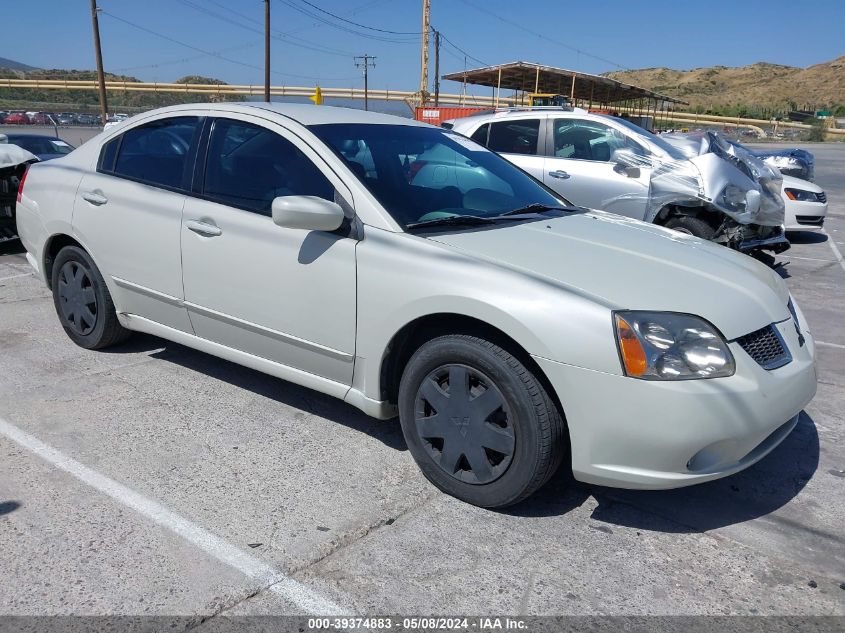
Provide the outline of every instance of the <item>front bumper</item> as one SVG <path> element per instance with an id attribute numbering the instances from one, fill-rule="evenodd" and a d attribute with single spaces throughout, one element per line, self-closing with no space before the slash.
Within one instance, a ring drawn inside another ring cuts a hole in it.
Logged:
<path id="1" fill-rule="evenodd" d="M 733 474 L 755 463 L 778 445 L 796 425 L 798 414 L 816 393 L 815 344 L 809 333 L 804 332 L 805 344 L 801 347 L 792 320 L 776 325 L 794 358 L 789 364 L 771 371 L 764 370 L 736 343 L 730 344 L 737 366 L 736 374 L 729 378 L 667 382 L 646 381 L 584 369 L 540 358 L 535 359 L 551 382 L 561 400 L 570 433 L 573 473 L 576 479 L 590 483 L 630 489 L 670 489 L 700 483 Z"/>
<path id="2" fill-rule="evenodd" d="M 786 205 L 785 220 L 785 229 L 788 231 L 821 230 L 828 211 L 828 203 L 796 201 L 791 201 Z"/>

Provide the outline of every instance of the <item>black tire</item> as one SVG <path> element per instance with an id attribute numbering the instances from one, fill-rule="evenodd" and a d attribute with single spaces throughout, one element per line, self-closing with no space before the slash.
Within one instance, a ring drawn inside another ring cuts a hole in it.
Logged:
<path id="1" fill-rule="evenodd" d="M 515 504 L 535 492 L 555 473 L 566 451 L 564 424 L 561 414 L 539 380 L 517 358 L 493 343 L 471 335 L 447 335 L 428 341 L 414 353 L 403 372 L 399 392 L 400 421 L 409 450 L 427 479 L 445 493 L 477 506 L 493 508 Z M 436 403 L 442 406 L 441 413 L 435 407 Z"/>
<path id="2" fill-rule="evenodd" d="M 113 302 L 102 275 L 89 255 L 83 249 L 73 246 L 67 246 L 60 250 L 53 264 L 51 281 L 55 308 L 61 324 L 70 339 L 83 348 L 92 350 L 105 348 L 124 341 L 131 335 L 130 331 L 121 326 L 117 318 Z"/>
<path id="3" fill-rule="evenodd" d="M 705 240 L 712 240 L 716 231 L 713 227 L 703 220 L 694 216 L 683 215 L 674 217 L 667 221 L 665 225 L 668 228 L 698 237 Z"/>

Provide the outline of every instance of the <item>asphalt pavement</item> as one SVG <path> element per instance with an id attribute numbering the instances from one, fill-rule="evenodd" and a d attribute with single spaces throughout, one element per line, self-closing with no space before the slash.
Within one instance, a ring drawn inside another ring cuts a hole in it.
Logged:
<path id="1" fill-rule="evenodd" d="M 33 275 L 17 242 L 0 246 L 0 614 L 177 614 L 191 616 L 201 631 L 223 615 L 289 613 L 587 615 L 845 615 L 845 327 L 845 176 L 845 143 L 807 146 L 816 154 L 817 182 L 826 189 L 831 204 L 825 233 L 800 233 L 778 262 L 818 341 L 819 389 L 793 433 L 763 461 L 733 477 L 687 489 L 663 492 L 621 491 L 575 483 L 563 470 L 533 498 L 501 512 L 478 509 L 441 494 L 423 479 L 409 455 L 397 422 L 372 420 L 343 402 L 157 338 L 139 334 L 121 347 L 94 353 L 76 347 L 59 327 L 48 290 Z"/>

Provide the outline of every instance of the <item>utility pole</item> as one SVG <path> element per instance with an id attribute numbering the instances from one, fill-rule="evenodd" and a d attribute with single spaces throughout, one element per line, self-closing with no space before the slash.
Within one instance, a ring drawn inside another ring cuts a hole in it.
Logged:
<path id="1" fill-rule="evenodd" d="M 358 56 L 354 58 L 356 67 L 363 68 L 364 88 L 364 100 L 365 110 L 368 110 L 368 71 L 370 67 L 375 67 L 374 60 L 377 58 L 366 54 L 362 56 Z"/>
<path id="2" fill-rule="evenodd" d="M 430 0 L 423 0 L 422 29 L 421 73 L 420 86 L 420 105 L 424 105 L 427 100 L 428 92 L 428 76 L 429 54 L 430 15 Z"/>
<path id="3" fill-rule="evenodd" d="M 93 30 L 94 43 L 97 68 L 102 124 L 105 125 L 107 118 L 107 99 L 100 38 L 98 18 L 98 10 L 96 0 L 90 0 Z"/>
<path id="4" fill-rule="evenodd" d="M 435 48 L 435 61 L 434 94 L 434 103 L 435 107 L 439 106 L 440 82 L 439 70 L 440 52 L 440 32 L 433 28 Z"/>
<path id="5" fill-rule="evenodd" d="M 265 0 L 265 67 L 264 90 L 264 99 L 268 104 L 270 101 L 270 0 Z"/>

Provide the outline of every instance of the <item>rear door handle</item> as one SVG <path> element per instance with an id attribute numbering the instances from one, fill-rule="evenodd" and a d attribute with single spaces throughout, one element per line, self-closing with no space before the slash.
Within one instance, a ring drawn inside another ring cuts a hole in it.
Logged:
<path id="1" fill-rule="evenodd" d="M 561 179 L 569 179 L 570 175 L 566 172 L 562 170 L 555 170 L 557 171 L 552 171 L 547 174 L 551 177 Z"/>
<path id="2" fill-rule="evenodd" d="M 185 226 L 190 230 L 200 235 L 207 237 L 214 237 L 222 235 L 222 230 L 218 227 L 216 225 L 205 222 L 193 220 L 189 220 L 185 222 Z"/>
<path id="3" fill-rule="evenodd" d="M 97 206 L 102 206 L 108 202 L 108 198 L 102 194 L 102 192 L 94 190 L 96 191 L 86 191 L 82 193 L 82 198 L 91 204 Z"/>

